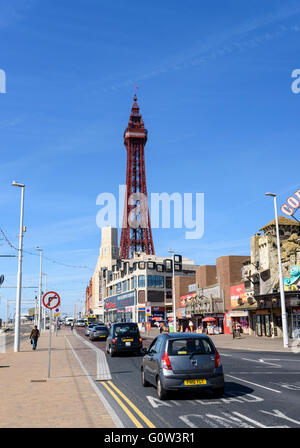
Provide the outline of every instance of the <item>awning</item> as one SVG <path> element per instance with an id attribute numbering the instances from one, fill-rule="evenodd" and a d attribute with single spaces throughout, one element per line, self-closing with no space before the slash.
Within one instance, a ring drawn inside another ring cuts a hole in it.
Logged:
<path id="1" fill-rule="evenodd" d="M 203 319 L 202 318 L 202 322 L 212 322 L 216 321 L 216 319 L 212 317 L 207 317 Z"/>
<path id="2" fill-rule="evenodd" d="M 229 313 L 230 317 L 248 317 L 248 311 L 232 311 Z"/>

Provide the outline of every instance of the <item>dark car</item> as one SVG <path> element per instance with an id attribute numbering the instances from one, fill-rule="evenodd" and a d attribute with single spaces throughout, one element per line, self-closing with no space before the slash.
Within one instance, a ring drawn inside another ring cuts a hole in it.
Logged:
<path id="1" fill-rule="evenodd" d="M 89 336 L 90 340 L 95 340 L 97 339 L 106 340 L 108 336 L 109 332 L 108 328 L 104 325 L 94 325 L 90 330 Z"/>
<path id="2" fill-rule="evenodd" d="M 117 353 L 121 353 L 128 352 L 140 354 L 142 353 L 142 338 L 141 338 L 138 326 L 136 323 L 112 323 L 110 330 L 109 335 L 106 342 L 106 350 L 112 357 Z"/>
<path id="3" fill-rule="evenodd" d="M 219 354 L 212 341 L 207 335 L 188 333 L 189 334 L 177 333 L 170 334 L 161 334 L 154 339 L 144 357 L 142 363 L 141 369 L 142 383 L 144 387 L 151 385 L 157 386 L 158 398 L 163 399 L 167 398 L 168 391 L 177 390 L 189 390 L 210 389 L 213 393 L 213 397 L 218 398 L 224 394 L 224 376 Z"/>

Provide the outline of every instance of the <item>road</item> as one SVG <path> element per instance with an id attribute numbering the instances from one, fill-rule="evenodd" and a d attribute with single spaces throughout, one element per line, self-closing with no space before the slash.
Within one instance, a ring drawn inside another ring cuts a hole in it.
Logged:
<path id="1" fill-rule="evenodd" d="M 0 353 L 3 353 L 13 346 L 14 342 L 14 328 L 15 327 L 11 326 L 9 331 L 8 332 L 4 332 L 4 327 L 0 333 Z M 28 338 L 33 327 L 31 323 L 21 323 L 20 330 L 20 340 L 22 340 Z"/>
<path id="2" fill-rule="evenodd" d="M 76 343 L 72 342 L 73 348 L 86 370 L 94 379 L 98 389 L 114 411 L 125 428 L 145 427 L 150 428 L 239 428 L 300 427 L 300 356 L 293 353 L 254 352 L 224 349 L 220 350 L 225 376 L 225 396 L 220 399 L 213 399 L 209 392 L 173 393 L 168 401 L 160 401 L 157 397 L 155 387 L 142 387 L 140 376 L 141 357 L 124 355 L 111 358 L 105 351 L 105 341 L 90 342 L 84 335 L 84 329 L 77 329 L 78 337 Z M 150 339 L 143 341 L 144 347 L 149 347 Z"/>

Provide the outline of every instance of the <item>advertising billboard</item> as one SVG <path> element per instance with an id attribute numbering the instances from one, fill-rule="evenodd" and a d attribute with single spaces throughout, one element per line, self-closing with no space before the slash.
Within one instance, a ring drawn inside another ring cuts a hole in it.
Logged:
<path id="1" fill-rule="evenodd" d="M 230 294 L 231 308 L 237 307 L 238 306 L 246 302 L 247 301 L 246 297 L 244 284 L 238 284 L 240 285 L 231 286 L 230 289 Z"/>

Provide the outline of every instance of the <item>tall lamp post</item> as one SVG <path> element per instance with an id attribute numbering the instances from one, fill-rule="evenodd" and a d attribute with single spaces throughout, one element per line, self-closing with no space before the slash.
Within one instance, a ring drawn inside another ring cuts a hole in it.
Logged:
<path id="1" fill-rule="evenodd" d="M 172 282 L 173 292 L 172 296 L 173 300 L 173 331 L 176 332 L 177 330 L 177 326 L 176 307 L 176 303 L 175 284 L 175 269 L 174 265 L 175 259 L 175 255 L 173 250 L 168 249 L 168 252 L 173 254 L 172 255 L 173 259 L 172 264 L 173 271 Z"/>
<path id="2" fill-rule="evenodd" d="M 15 323 L 14 346 L 14 352 L 20 352 L 20 319 L 21 303 L 22 281 L 22 261 L 23 239 L 23 233 L 26 229 L 23 227 L 24 205 L 24 193 L 25 185 L 17 182 L 13 181 L 11 186 L 21 187 L 21 199 L 20 222 L 19 242 L 18 257 L 18 266 L 17 285 L 16 300 Z"/>
<path id="3" fill-rule="evenodd" d="M 283 340 L 284 348 L 288 348 L 289 339 L 288 334 L 288 330 L 287 319 L 285 299 L 284 288 L 282 268 L 281 255 L 280 241 L 279 228 L 278 220 L 277 205 L 277 198 L 276 194 L 268 192 L 264 195 L 274 197 L 274 209 L 275 213 L 276 233 L 277 240 L 278 260 L 278 269 L 280 289 L 281 309 L 282 324 L 283 336 Z"/>
<path id="4" fill-rule="evenodd" d="M 42 291 L 42 257 L 43 251 L 41 248 L 37 247 L 36 246 L 36 251 L 37 249 L 40 253 L 40 272 L 39 289 L 39 293 L 38 312 L 38 323 L 37 325 L 40 332 L 41 330 L 41 309 Z"/>
<path id="5" fill-rule="evenodd" d="M 46 307 L 43 307 L 43 330 L 46 330 L 46 325 L 47 311 Z M 45 283 L 44 294 L 47 293 L 47 275 L 46 273 L 42 273 L 42 274 L 45 278 Z"/>

